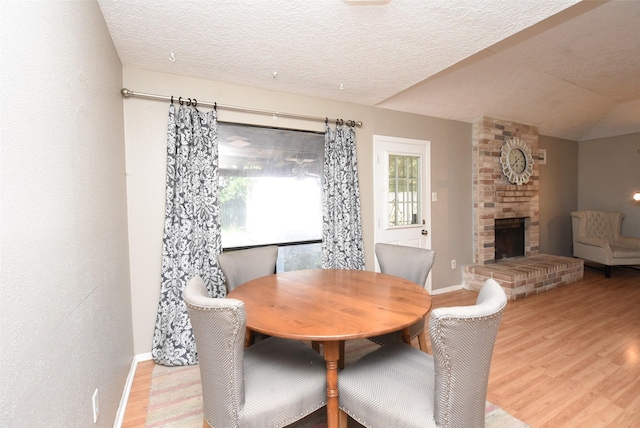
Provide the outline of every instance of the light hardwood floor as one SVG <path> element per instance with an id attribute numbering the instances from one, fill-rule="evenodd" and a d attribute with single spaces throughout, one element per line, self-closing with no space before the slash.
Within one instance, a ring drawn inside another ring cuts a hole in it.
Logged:
<path id="1" fill-rule="evenodd" d="M 499 331 L 494 351 L 487 398 L 534 428 L 569 427 L 640 427 L 640 271 L 628 269 L 614 269 L 611 279 L 605 279 L 602 272 L 585 267 L 585 275 L 583 280 L 546 293 L 508 303 Z M 124 419 L 123 428 L 144 427 L 153 362 L 149 361 L 138 365 Z M 477 293 L 470 291 L 462 290 L 433 297 L 433 307 L 474 304 Z"/>

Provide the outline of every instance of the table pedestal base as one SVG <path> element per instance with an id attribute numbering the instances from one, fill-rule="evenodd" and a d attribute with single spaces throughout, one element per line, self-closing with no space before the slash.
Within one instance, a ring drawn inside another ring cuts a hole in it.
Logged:
<path id="1" fill-rule="evenodd" d="M 338 368 L 338 362 L 340 358 L 340 343 L 337 341 L 327 341 L 323 343 L 324 353 L 324 357 L 326 364 L 327 388 L 327 428 L 339 428 L 339 415 Z M 344 342 L 341 343 L 344 350 Z"/>

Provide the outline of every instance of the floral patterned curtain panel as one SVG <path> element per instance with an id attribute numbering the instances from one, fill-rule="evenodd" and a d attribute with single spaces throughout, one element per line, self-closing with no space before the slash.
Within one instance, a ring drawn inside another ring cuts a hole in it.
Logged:
<path id="1" fill-rule="evenodd" d="M 358 172 L 356 154 L 355 131 L 353 126 L 343 125 L 337 125 L 334 132 L 326 124 L 325 139 L 325 154 L 323 200 L 323 224 L 322 267 L 326 269 L 364 269 L 364 256 L 362 232 Z"/>
<path id="2" fill-rule="evenodd" d="M 220 209 L 218 195 L 218 161 L 217 116 L 216 111 L 204 113 L 190 107 L 181 106 L 176 115 L 176 108 L 172 102 L 169 108 L 165 221 L 164 230 L 160 297 L 152 347 L 152 356 L 156 363 L 169 366 L 180 366 L 197 364 L 196 347 L 182 294 L 187 282 L 195 275 L 202 276 L 212 297 L 224 297 L 226 293 L 218 260 L 221 249 Z"/>

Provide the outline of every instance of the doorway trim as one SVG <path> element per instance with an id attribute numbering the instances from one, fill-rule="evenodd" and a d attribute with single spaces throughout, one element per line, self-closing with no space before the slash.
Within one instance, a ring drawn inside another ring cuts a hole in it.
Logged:
<path id="1" fill-rule="evenodd" d="M 431 170 L 430 141 L 397 137 L 378 135 L 373 135 L 374 150 L 373 163 L 374 217 L 374 244 L 380 240 L 380 229 L 382 222 L 386 220 L 381 217 L 381 213 L 385 212 L 386 202 L 383 197 L 386 193 L 384 189 L 385 178 L 379 173 L 383 163 L 386 150 L 382 146 L 388 143 L 399 146 L 406 146 L 407 152 L 415 152 L 416 146 L 420 146 L 420 151 L 424 150 L 424 160 L 421 166 L 422 185 L 421 190 L 422 202 L 422 216 L 425 221 L 424 229 L 428 231 L 425 241 L 425 248 L 431 248 L 431 222 Z M 432 275 L 430 273 L 425 287 L 427 291 L 431 292 Z M 374 256 L 375 264 L 375 270 L 379 272 L 379 266 Z M 385 207 L 380 207 L 383 203 Z"/>

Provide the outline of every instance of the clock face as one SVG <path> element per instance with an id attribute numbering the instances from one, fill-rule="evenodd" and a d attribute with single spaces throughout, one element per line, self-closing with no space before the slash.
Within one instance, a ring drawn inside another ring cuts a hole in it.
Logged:
<path id="1" fill-rule="evenodd" d="M 527 164 L 524 152 L 518 148 L 513 148 L 509 154 L 509 163 L 513 171 L 517 174 L 521 174 L 525 169 Z"/>
<path id="2" fill-rule="evenodd" d="M 519 185 L 526 184 L 529 180 L 533 172 L 533 159 L 531 154 L 531 150 L 525 141 L 516 137 L 506 140 L 501 149 L 500 164 L 501 164 L 503 173 L 510 182 Z"/>

